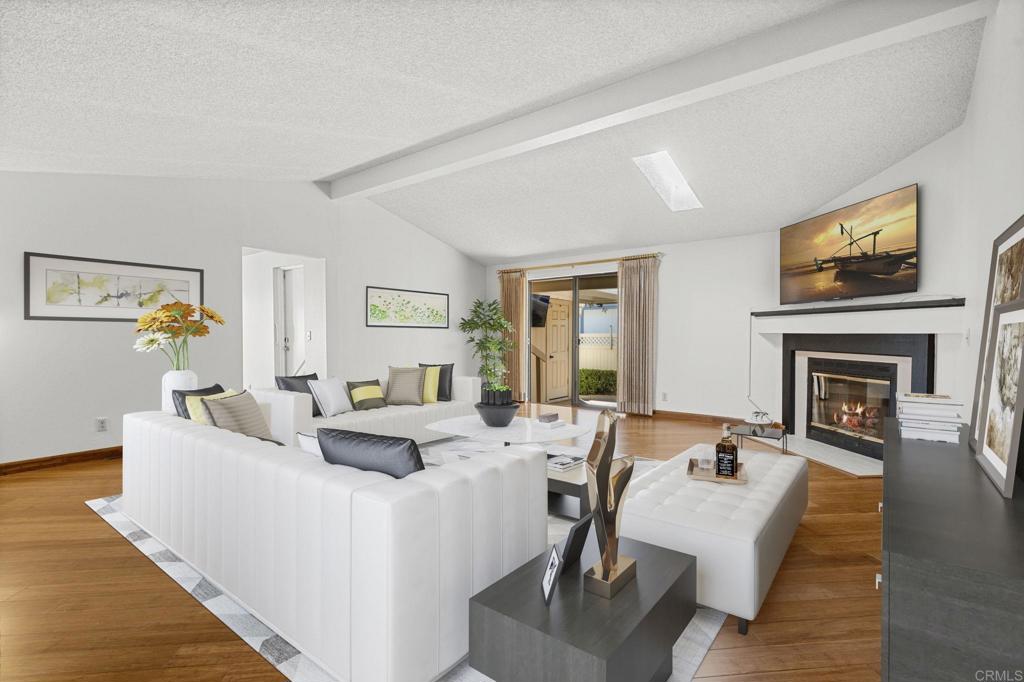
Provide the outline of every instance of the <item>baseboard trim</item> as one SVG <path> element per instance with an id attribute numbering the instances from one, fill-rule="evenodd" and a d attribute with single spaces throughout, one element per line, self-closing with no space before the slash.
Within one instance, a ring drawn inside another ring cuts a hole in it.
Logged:
<path id="1" fill-rule="evenodd" d="M 662 410 L 655 410 L 653 416 L 679 420 L 719 425 L 726 423 L 743 423 L 745 418 L 729 417 L 725 416 Z"/>
<path id="2" fill-rule="evenodd" d="M 113 459 L 122 457 L 122 446 L 113 447 L 90 450 L 19 461 L 0 463 L 0 476 L 60 466 L 68 464 L 107 459 Z"/>

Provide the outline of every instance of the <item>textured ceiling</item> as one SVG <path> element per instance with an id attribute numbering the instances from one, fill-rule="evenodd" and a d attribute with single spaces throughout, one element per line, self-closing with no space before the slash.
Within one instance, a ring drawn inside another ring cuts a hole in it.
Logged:
<path id="1" fill-rule="evenodd" d="M 0 169 L 152 175 L 312 180 L 569 97 L 833 5 L 837 0 L 504 0 L 380 0 L 364 2 L 325 0 L 64 0 L 1 0 L 0 5 Z"/>
<path id="2" fill-rule="evenodd" d="M 958 126 L 966 114 L 984 22 L 978 21 L 836 62 L 767 83 L 515 157 L 375 196 L 373 201 L 484 263 L 501 263 L 529 257 L 696 240 L 770 230 L 792 222 Z M 639 172 L 631 157 L 668 149 L 705 208 L 677 213 L 670 211 Z"/>

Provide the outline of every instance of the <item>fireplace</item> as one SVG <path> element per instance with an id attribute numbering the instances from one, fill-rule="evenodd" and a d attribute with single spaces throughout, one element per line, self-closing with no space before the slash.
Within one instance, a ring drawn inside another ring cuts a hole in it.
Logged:
<path id="1" fill-rule="evenodd" d="M 811 357 L 807 360 L 807 385 L 806 434 L 808 438 L 880 459 L 882 454 L 886 421 L 895 417 L 898 365 L 893 363 L 869 362 L 847 359 Z"/>
<path id="2" fill-rule="evenodd" d="M 884 434 L 887 421 L 895 419 L 896 397 L 901 392 L 934 392 L 934 336 L 923 334 L 785 334 L 783 338 L 782 405 L 783 421 L 796 440 L 809 439 L 878 459 L 882 459 Z"/>

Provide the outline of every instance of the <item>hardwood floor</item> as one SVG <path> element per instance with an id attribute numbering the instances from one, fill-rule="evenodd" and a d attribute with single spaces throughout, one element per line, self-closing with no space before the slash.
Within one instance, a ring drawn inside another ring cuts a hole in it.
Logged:
<path id="1" fill-rule="evenodd" d="M 248 682 L 284 679 L 278 672 L 87 508 L 82 502 L 120 491 L 120 460 L 81 463 L 0 477 L 0 682 L 178 680 Z M 747 637 L 739 636 L 730 617 L 696 676 L 703 682 L 868 682 L 879 679 L 881 594 L 874 590 L 874 574 L 880 571 L 881 518 L 876 506 L 881 497 L 881 479 L 859 479 L 811 462 L 810 467 L 810 500 L 807 512 L 757 620 L 751 623 Z M 629 417 L 620 424 L 618 451 L 666 460 L 695 443 L 717 440 L 720 426 L 678 419 Z"/>

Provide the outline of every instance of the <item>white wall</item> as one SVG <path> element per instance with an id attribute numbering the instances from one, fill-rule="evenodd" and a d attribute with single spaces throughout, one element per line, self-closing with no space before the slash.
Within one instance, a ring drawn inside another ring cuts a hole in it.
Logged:
<path id="1" fill-rule="evenodd" d="M 920 185 L 919 206 L 921 268 L 918 297 L 967 296 L 968 305 L 963 332 L 937 335 L 936 388 L 971 400 L 992 239 L 1024 212 L 1024 37 L 1024 0 L 1004 0 L 986 26 L 971 104 L 964 125 L 803 217 L 809 217 L 916 182 Z M 665 253 L 661 266 L 658 340 L 657 409 L 739 417 L 749 414 L 751 407 L 746 399 L 749 310 L 778 308 L 778 225 L 768 225 L 764 232 L 742 237 L 589 254 L 547 261 L 584 260 L 656 251 Z M 753 398 L 776 417 L 781 413 L 781 334 L 753 335 Z M 608 265 L 531 272 L 531 277 L 541 278 L 608 270 Z M 490 267 L 486 278 L 490 297 L 497 294 L 496 268 L 543 264 L 538 260 Z M 906 299 L 907 295 L 864 299 L 871 302 Z"/>
<path id="2" fill-rule="evenodd" d="M 243 385 L 248 388 L 274 387 L 276 343 L 275 333 L 274 278 L 276 268 L 301 266 L 303 274 L 303 333 L 291 341 L 293 346 L 301 345 L 305 351 L 301 375 L 315 372 L 320 376 L 327 376 L 327 360 L 328 352 L 325 259 L 261 250 L 242 255 L 242 327 Z"/>
<path id="3" fill-rule="evenodd" d="M 368 201 L 332 202 L 311 183 L 269 183 L 2 172 L 0 180 L 0 286 L 7 293 L 0 297 L 0 375 L 8 389 L 0 393 L 0 461 L 12 461 L 119 444 L 122 413 L 159 408 L 159 378 L 166 369 L 162 356 L 132 352 L 133 330 L 131 323 L 24 321 L 22 252 L 31 251 L 204 268 L 206 302 L 224 315 L 229 324 L 195 343 L 191 359 L 201 381 L 239 387 L 242 379 L 242 246 L 326 258 L 328 372 L 364 379 L 380 375 L 389 365 L 426 361 L 456 361 L 458 371 L 473 371 L 458 330 L 370 330 L 363 327 L 363 286 L 370 284 L 452 292 L 452 320 L 464 314 L 470 300 L 483 292 L 483 267 Z M 95 433 L 93 421 L 98 415 L 110 418 L 110 432 Z"/>

